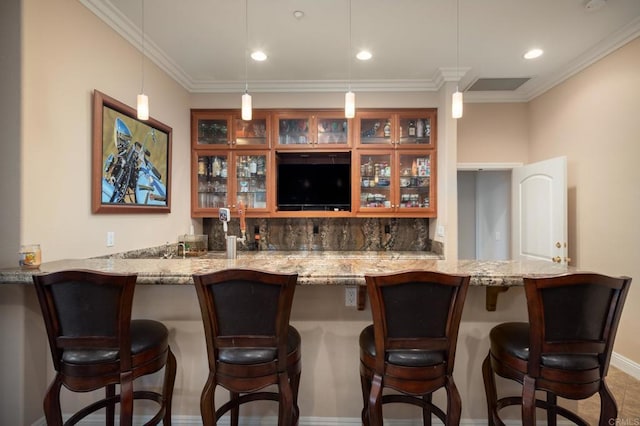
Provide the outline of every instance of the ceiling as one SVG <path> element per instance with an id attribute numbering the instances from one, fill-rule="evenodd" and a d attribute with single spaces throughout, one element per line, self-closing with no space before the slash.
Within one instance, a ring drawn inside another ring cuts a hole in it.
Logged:
<path id="1" fill-rule="evenodd" d="M 446 81 L 459 81 L 460 90 L 466 90 L 478 79 L 530 79 L 514 90 L 486 90 L 467 92 L 465 101 L 527 101 L 540 94 L 612 51 L 640 35 L 640 0 L 457 0 L 424 0 L 247 0 L 247 9 L 243 0 L 144 0 L 144 54 L 190 92 L 217 93 L 244 91 L 246 81 L 250 92 L 344 92 L 350 83 L 353 91 L 438 91 Z M 79 0 L 137 48 L 142 49 L 142 0 Z M 249 50 L 262 49 L 269 57 L 264 63 L 247 59 Z M 524 60 L 523 53 L 533 47 L 544 49 L 544 56 L 533 60 Z M 360 49 L 368 49 L 374 56 L 368 62 L 353 58 Z M 300 20 L 294 16 L 295 10 L 305 13 Z M 459 52 L 456 41 L 459 30 Z"/>

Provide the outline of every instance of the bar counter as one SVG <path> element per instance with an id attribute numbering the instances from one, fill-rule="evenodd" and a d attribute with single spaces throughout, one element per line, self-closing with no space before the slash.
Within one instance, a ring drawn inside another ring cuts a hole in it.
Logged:
<path id="1" fill-rule="evenodd" d="M 471 275 L 471 286 L 504 287 L 523 285 L 523 276 L 539 276 L 563 274 L 571 271 L 571 267 L 544 261 L 487 261 L 465 260 L 440 260 L 437 255 L 421 252 L 384 252 L 270 251 L 244 252 L 238 252 L 238 259 L 228 260 L 224 252 L 210 252 L 205 256 L 190 258 L 121 258 L 116 255 L 104 258 L 70 259 L 43 263 L 38 269 L 0 269 L 0 283 L 31 283 L 33 273 L 52 272 L 67 269 L 86 269 L 117 273 L 138 273 L 138 284 L 155 285 L 178 285 L 193 284 L 192 274 L 208 272 L 229 268 L 253 268 L 282 273 L 298 273 L 298 285 L 365 285 L 364 274 L 387 273 L 415 269 L 425 269 L 447 273 Z"/>

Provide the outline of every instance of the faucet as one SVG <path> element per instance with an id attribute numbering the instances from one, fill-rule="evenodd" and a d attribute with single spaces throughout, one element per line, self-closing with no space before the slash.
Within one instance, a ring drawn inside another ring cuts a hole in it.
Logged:
<path id="1" fill-rule="evenodd" d="M 227 259 L 235 259 L 237 256 L 236 245 L 238 241 L 244 246 L 246 243 L 246 228 L 244 203 L 240 200 L 238 206 L 238 211 L 240 222 L 240 228 L 242 236 L 240 238 L 236 236 L 228 235 L 228 224 L 231 215 L 229 208 L 219 208 L 219 218 L 223 225 L 224 235 L 225 233 Z"/>

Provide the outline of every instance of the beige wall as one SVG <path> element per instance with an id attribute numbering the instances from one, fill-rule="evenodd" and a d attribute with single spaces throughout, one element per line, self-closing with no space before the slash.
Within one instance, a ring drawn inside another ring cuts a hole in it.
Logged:
<path id="1" fill-rule="evenodd" d="M 640 169 L 638 162 L 640 153 L 640 37 L 633 41 L 577 75 L 531 102 L 529 110 L 530 160 L 536 161 L 557 156 L 567 156 L 568 162 L 570 256 L 578 267 L 614 275 L 628 275 L 635 279 L 624 312 L 615 347 L 616 352 L 636 362 L 640 362 L 640 341 L 637 337 L 637 325 L 640 321 L 640 292 L 638 288 L 640 277 L 640 229 L 638 222 L 640 207 Z"/>
<path id="2" fill-rule="evenodd" d="M 528 155 L 528 103 L 497 103 L 481 104 L 469 103 L 464 105 L 464 117 L 458 121 L 458 163 L 527 163 Z"/>
<path id="3" fill-rule="evenodd" d="M 91 140 L 92 94 L 95 88 L 134 108 L 141 81 L 141 54 L 76 0 L 24 0 L 24 55 L 22 113 L 22 214 L 20 226 L 22 243 L 41 243 L 44 261 L 77 257 L 85 257 L 162 244 L 188 231 L 190 225 L 189 178 L 188 164 L 190 160 L 189 95 L 183 88 L 154 66 L 145 66 L 145 92 L 150 98 L 151 116 L 173 128 L 172 214 L 96 215 L 91 214 Z M 115 247 L 106 248 L 106 231 L 115 231 Z"/>

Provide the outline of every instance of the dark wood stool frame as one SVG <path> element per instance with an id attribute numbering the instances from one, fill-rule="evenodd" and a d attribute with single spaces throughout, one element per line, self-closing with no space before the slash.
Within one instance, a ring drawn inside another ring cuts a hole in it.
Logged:
<path id="1" fill-rule="evenodd" d="M 73 425 L 88 415 L 102 408 L 106 409 L 105 425 L 114 425 L 115 405 L 120 404 L 120 426 L 132 425 L 133 401 L 139 399 L 153 400 L 159 404 L 159 409 L 147 425 L 155 425 L 162 421 L 164 425 L 171 425 L 171 404 L 176 371 L 176 361 L 168 343 L 168 332 L 165 326 L 154 320 L 131 320 L 132 303 L 137 275 L 133 274 L 111 274 L 86 270 L 67 270 L 46 274 L 33 275 L 33 279 L 46 328 L 56 375 L 49 387 L 44 399 L 44 412 L 48 426 L 63 425 L 59 394 L 63 385 L 72 392 L 87 392 L 105 388 L 105 398 L 84 407 L 69 418 L 65 424 Z M 136 378 L 156 372 L 165 367 L 162 392 L 133 390 L 133 382 Z M 120 384 L 120 394 L 116 394 L 116 384 Z"/>
<path id="2" fill-rule="evenodd" d="M 614 425 L 617 414 L 616 402 L 605 381 L 610 361 L 614 340 L 622 310 L 632 280 L 627 277 L 614 278 L 598 274 L 578 273 L 554 277 L 524 279 L 528 307 L 529 323 L 504 323 L 493 328 L 490 335 L 491 345 L 489 353 L 483 363 L 483 375 L 487 401 L 489 426 L 504 425 L 498 414 L 501 409 L 511 405 L 522 405 L 522 423 L 526 426 L 533 426 L 536 422 L 536 407 L 547 410 L 547 425 L 555 426 L 559 415 L 579 425 L 588 426 L 587 422 L 575 413 L 557 404 L 557 396 L 574 400 L 584 399 L 598 393 L 601 400 L 600 426 Z M 522 396 L 509 396 L 498 399 L 494 374 L 521 383 L 523 387 Z M 536 398 L 536 390 L 546 392 L 547 401 Z"/>
<path id="3" fill-rule="evenodd" d="M 470 277 L 427 271 L 406 271 L 390 274 L 365 276 L 373 318 L 373 325 L 364 329 L 360 336 L 360 370 L 363 399 L 362 421 L 365 426 L 379 426 L 383 424 L 382 405 L 389 403 L 407 403 L 423 408 L 423 425 L 431 425 L 432 413 L 447 425 L 459 425 L 461 413 L 461 399 L 452 376 L 453 372 L 459 326 Z M 432 403 L 432 393 L 441 388 L 445 389 L 447 396 L 447 413 Z M 385 387 L 400 393 L 382 395 Z"/>
<path id="4" fill-rule="evenodd" d="M 297 401 L 301 371 L 300 335 L 289 323 L 294 293 L 298 274 L 279 274 L 247 269 L 229 269 L 193 276 L 202 316 L 207 347 L 209 374 L 201 395 L 201 413 L 204 426 L 214 425 L 225 413 L 230 412 L 232 426 L 238 426 L 240 405 L 254 400 L 270 400 L 279 402 L 278 426 L 297 425 L 299 416 Z M 218 384 L 229 391 L 230 400 L 215 410 L 215 391 Z M 263 391 L 266 386 L 277 385 L 277 392 Z"/>

